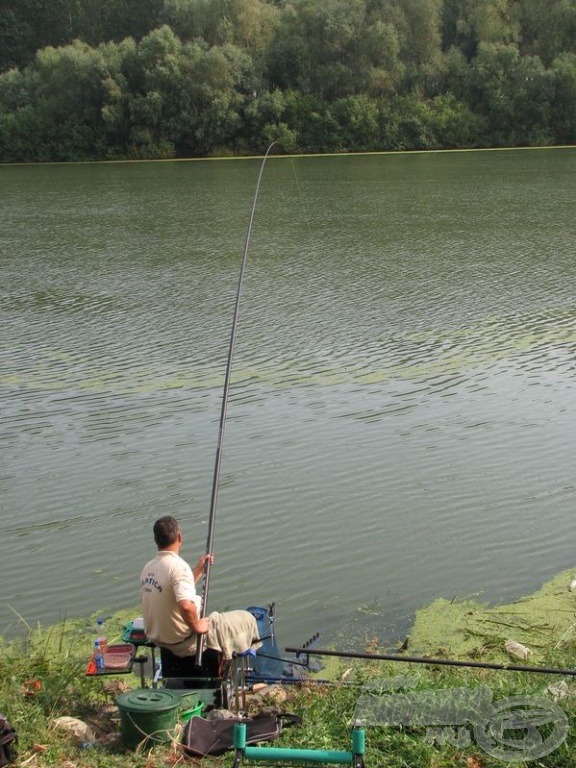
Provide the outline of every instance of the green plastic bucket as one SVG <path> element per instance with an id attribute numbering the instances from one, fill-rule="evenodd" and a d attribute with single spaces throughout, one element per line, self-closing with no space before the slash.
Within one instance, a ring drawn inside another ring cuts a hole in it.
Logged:
<path id="1" fill-rule="evenodd" d="M 205 705 L 204 702 L 199 702 L 194 706 L 184 711 L 180 711 L 180 718 L 183 724 L 187 723 L 192 717 L 201 716 L 203 710 Z"/>
<path id="2" fill-rule="evenodd" d="M 178 715 L 178 710 L 181 705 L 181 696 L 178 691 L 161 689 L 139 689 L 125 692 L 115 701 L 120 713 L 122 738 L 126 746 L 130 748 L 135 748 L 142 742 L 149 743 L 170 741 L 173 737 Z"/>

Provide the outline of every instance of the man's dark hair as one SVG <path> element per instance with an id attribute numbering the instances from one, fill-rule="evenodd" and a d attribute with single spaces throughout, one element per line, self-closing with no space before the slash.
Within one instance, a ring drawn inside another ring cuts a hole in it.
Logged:
<path id="1" fill-rule="evenodd" d="M 170 546 L 175 542 L 180 531 L 180 527 L 178 522 L 173 516 L 165 516 L 156 521 L 153 528 L 154 538 L 157 547 L 161 549 Z"/>

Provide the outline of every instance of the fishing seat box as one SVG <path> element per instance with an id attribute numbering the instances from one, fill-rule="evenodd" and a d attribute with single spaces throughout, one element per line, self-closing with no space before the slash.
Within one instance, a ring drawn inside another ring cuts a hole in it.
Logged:
<path id="1" fill-rule="evenodd" d="M 220 652 L 207 648 L 203 650 L 201 669 L 196 668 L 196 656 L 179 657 L 166 648 L 160 648 L 161 676 L 165 688 L 174 689 L 190 689 L 196 691 L 200 701 L 218 708 L 227 706 L 227 678 L 229 674 L 229 663 L 222 670 L 222 656 Z"/>

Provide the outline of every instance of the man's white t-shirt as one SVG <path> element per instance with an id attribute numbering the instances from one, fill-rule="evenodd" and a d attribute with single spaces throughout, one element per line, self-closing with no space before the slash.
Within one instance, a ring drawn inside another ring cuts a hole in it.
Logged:
<path id="1" fill-rule="evenodd" d="M 174 645 L 191 636 L 193 631 L 182 618 L 178 605 L 179 601 L 186 600 L 194 602 L 200 613 L 201 599 L 196 592 L 192 569 L 179 555 L 172 551 L 159 551 L 155 557 L 145 565 L 141 573 L 141 601 L 146 634 L 151 641 L 168 645 Z"/>

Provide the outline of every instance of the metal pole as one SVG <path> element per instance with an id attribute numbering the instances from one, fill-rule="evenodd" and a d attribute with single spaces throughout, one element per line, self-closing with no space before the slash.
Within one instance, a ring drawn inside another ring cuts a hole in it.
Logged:
<path id="1" fill-rule="evenodd" d="M 243 255 L 238 283 L 229 347 L 223 392 L 213 479 L 206 550 L 206 554 L 213 553 L 213 546 L 218 488 L 227 408 L 233 357 L 243 280 L 260 186 L 263 173 L 267 158 L 272 148 L 278 142 L 272 142 L 269 146 L 261 163 L 245 238 Z M 207 561 L 205 570 L 202 594 L 202 605 L 200 614 L 201 618 L 206 615 L 206 611 L 211 569 L 211 563 Z M 196 666 L 200 667 L 202 663 L 204 636 L 198 634 L 196 657 Z"/>
<path id="2" fill-rule="evenodd" d="M 321 649 L 307 649 L 286 647 L 285 651 L 290 653 L 325 656 L 332 656 L 368 660 L 381 660 L 397 662 L 416 663 L 432 665 L 439 665 L 459 667 L 467 667 L 500 670 L 576 676 L 576 669 L 539 667 L 513 664 L 505 664 L 493 662 L 484 662 L 464 661 L 400 655 L 374 654 L 355 652 L 336 651 Z"/>

